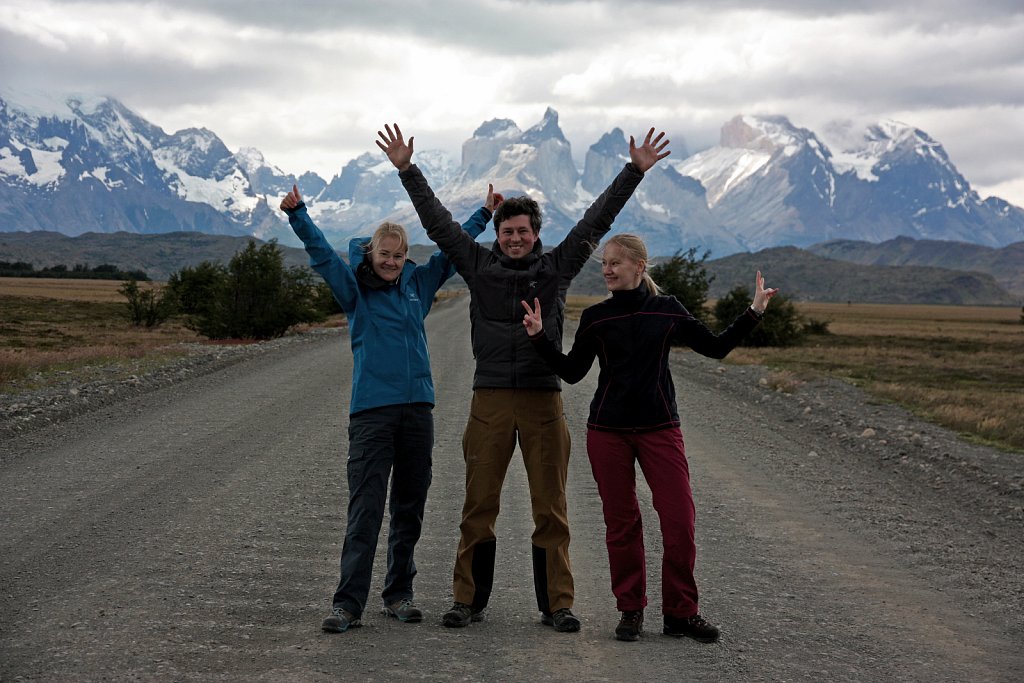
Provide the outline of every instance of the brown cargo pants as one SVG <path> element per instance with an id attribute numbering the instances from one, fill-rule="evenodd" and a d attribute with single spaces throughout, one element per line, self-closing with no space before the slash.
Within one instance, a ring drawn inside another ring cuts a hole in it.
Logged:
<path id="1" fill-rule="evenodd" d="M 499 512 L 501 489 L 518 439 L 527 473 L 535 528 L 532 537 L 534 579 L 538 609 L 545 614 L 573 606 L 574 588 L 568 551 L 570 539 L 565 494 L 570 443 L 560 392 L 556 390 L 480 389 L 474 391 L 468 423 L 464 433 L 463 446 L 466 465 L 466 492 L 460 529 L 461 533 L 454 572 L 454 600 L 481 610 L 487 605 L 493 585 L 496 544 L 495 522 Z"/>

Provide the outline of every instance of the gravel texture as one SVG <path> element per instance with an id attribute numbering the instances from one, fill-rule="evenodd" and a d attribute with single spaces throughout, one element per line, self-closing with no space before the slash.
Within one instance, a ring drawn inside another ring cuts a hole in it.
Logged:
<path id="1" fill-rule="evenodd" d="M 472 375 L 465 306 L 456 302 L 438 307 L 428 319 L 437 394 L 433 482 L 417 558 L 417 601 L 428 616 L 422 625 L 399 624 L 377 613 L 385 555 L 380 544 L 364 627 L 342 635 L 319 632 L 335 584 L 346 497 L 343 460 L 351 356 L 344 331 L 325 330 L 247 346 L 195 346 L 187 357 L 127 379 L 78 383 L 70 375 L 58 387 L 4 396 L 0 416 L 0 519 L 0 681 L 174 680 L 189 681 L 468 680 L 1017 681 L 1024 666 L 1024 501 L 1021 456 L 973 444 L 841 382 L 821 379 L 778 392 L 767 368 L 722 364 L 681 351 L 672 363 L 697 509 L 697 569 L 703 614 L 722 627 L 722 642 L 705 646 L 660 635 L 660 543 L 649 491 L 637 473 L 649 557 L 647 631 L 638 643 L 620 643 L 611 636 L 617 617 L 609 586 L 601 507 L 587 463 L 583 423 L 596 381 L 596 372 L 563 393 L 574 445 L 569 477 L 569 507 L 580 634 L 558 634 L 540 624 L 534 605 L 529 546 L 532 523 L 523 467 L 514 457 L 502 496 L 495 592 L 485 620 L 466 629 L 442 629 L 438 618 L 448 606 L 463 484 L 461 444 Z"/>

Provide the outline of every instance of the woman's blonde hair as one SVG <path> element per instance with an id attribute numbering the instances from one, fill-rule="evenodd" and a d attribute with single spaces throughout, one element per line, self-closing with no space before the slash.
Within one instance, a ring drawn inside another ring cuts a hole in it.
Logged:
<path id="1" fill-rule="evenodd" d="M 371 253 L 379 249 L 380 244 L 384 237 L 391 236 L 399 237 L 401 251 L 408 254 L 408 236 L 403 226 L 389 221 L 384 221 L 376 230 L 365 248 L 366 253 Z"/>
<path id="2" fill-rule="evenodd" d="M 629 259 L 642 264 L 643 269 L 642 274 L 642 281 L 652 295 L 657 295 L 661 291 L 649 274 L 648 269 L 648 256 L 645 244 L 641 238 L 636 235 L 628 233 L 621 233 L 613 236 L 608 240 L 607 244 L 616 244 L 623 250 Z"/>

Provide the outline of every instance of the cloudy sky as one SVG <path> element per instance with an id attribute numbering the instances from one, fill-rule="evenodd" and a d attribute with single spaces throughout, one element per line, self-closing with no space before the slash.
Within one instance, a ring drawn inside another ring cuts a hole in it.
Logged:
<path id="1" fill-rule="evenodd" d="M 156 0 L 149 2 L 6 0 L 0 6 L 0 85 L 113 96 L 169 133 L 188 127 L 209 127 L 233 150 L 256 146 L 271 163 L 293 174 L 312 169 L 329 180 L 349 160 L 374 148 L 375 131 L 386 121 L 399 121 L 421 149 L 440 148 L 454 153 L 484 120 L 509 117 L 524 129 L 539 121 L 547 107 L 553 107 L 578 160 L 601 134 L 617 126 L 637 135 L 653 124 L 670 132 L 677 158 L 715 144 L 721 124 L 738 113 L 780 114 L 826 138 L 830 121 L 864 123 L 890 117 L 921 128 L 944 145 L 954 163 L 983 196 L 995 194 L 1024 207 L 1024 4 L 1020 0 L 964 2 L 960 0 L 782 0 L 775 2 L 648 0 L 531 1 L 527 0 L 311 0 L 286 3 L 261 0 Z"/>

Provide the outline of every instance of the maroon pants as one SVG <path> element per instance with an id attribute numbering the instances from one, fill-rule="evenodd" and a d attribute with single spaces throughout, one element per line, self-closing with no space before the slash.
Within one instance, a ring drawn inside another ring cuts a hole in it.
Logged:
<path id="1" fill-rule="evenodd" d="M 662 582 L 662 613 L 675 617 L 689 617 L 698 613 L 698 592 L 693 573 L 695 561 L 694 522 L 695 514 L 682 435 L 678 427 L 644 433 L 624 433 L 588 430 L 587 451 L 602 501 L 612 586 L 619 611 L 639 610 L 647 605 L 645 554 L 642 521 L 636 495 L 634 462 L 638 462 L 653 495 L 653 505 L 659 517 L 663 541 Z"/>

